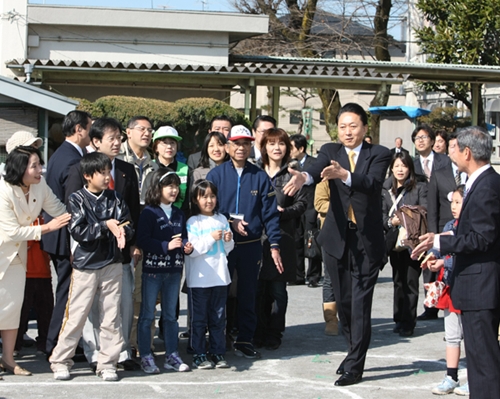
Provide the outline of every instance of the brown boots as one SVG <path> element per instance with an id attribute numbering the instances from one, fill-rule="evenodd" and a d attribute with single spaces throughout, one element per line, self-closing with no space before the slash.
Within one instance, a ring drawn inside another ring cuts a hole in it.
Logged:
<path id="1" fill-rule="evenodd" d="M 325 330 L 325 334 L 330 336 L 334 336 L 338 335 L 338 328 L 337 307 L 336 302 L 329 302 L 327 303 L 323 303 L 323 307 L 324 317 L 326 323 Z"/>

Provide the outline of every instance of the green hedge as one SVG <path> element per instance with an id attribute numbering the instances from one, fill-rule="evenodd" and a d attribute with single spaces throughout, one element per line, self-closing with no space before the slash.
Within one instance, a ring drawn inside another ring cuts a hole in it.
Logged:
<path id="1" fill-rule="evenodd" d="M 121 96 L 106 96 L 98 99 L 93 103 L 84 99 L 76 99 L 81 102 L 77 109 L 88 111 L 93 117 L 112 117 L 121 122 L 124 127 L 130 118 L 137 115 L 143 115 L 150 118 L 155 129 L 161 126 L 168 125 L 172 126 L 178 130 L 179 134 L 183 137 L 182 148 L 186 155 L 199 150 L 208 131 L 210 122 L 213 117 L 219 115 L 225 115 L 232 119 L 234 124 L 242 124 L 250 128 L 250 124 L 243 114 L 226 103 L 222 101 L 210 98 L 187 98 L 179 100 L 173 103 L 155 99 Z"/>

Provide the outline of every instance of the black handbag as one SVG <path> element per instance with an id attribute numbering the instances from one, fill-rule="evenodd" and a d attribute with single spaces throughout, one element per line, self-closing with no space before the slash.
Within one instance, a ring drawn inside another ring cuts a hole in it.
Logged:
<path id="1" fill-rule="evenodd" d="M 314 229 L 306 230 L 304 236 L 304 256 L 309 259 L 322 260 L 321 248 L 317 242 L 317 238 L 321 230 L 317 227 L 312 228 Z"/>
<path id="2" fill-rule="evenodd" d="M 399 229 L 396 227 L 391 227 L 385 234 L 386 251 L 387 255 L 389 255 L 391 251 L 395 248 L 397 241 L 399 233 Z"/>

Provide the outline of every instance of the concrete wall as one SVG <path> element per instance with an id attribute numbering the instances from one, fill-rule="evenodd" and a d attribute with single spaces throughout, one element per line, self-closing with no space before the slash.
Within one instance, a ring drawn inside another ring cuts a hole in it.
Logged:
<path id="1" fill-rule="evenodd" d="M 17 58 L 25 58 L 27 53 L 27 26 L 26 22 L 27 14 L 27 0 L 1 0 L 0 5 L 0 75 L 10 77 L 15 76 L 5 67 L 5 61 Z"/>

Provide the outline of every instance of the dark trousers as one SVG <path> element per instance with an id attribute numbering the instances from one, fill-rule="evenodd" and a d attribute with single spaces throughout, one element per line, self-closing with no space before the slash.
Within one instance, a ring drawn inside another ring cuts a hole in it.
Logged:
<path id="1" fill-rule="evenodd" d="M 321 277 L 322 269 L 322 264 L 321 260 L 315 259 L 309 259 L 309 266 L 306 274 L 306 270 L 304 252 L 304 239 L 305 231 L 317 227 L 317 220 L 315 218 L 307 217 L 308 215 L 304 214 L 300 220 L 300 224 L 297 229 L 295 238 L 296 244 L 297 261 L 296 278 L 297 281 L 305 281 L 306 279 L 310 282 L 318 283 Z"/>
<path id="2" fill-rule="evenodd" d="M 258 283 L 256 303 L 257 320 L 257 327 L 254 340 L 259 341 L 264 344 L 272 344 L 276 343 L 281 344 L 281 339 L 285 329 L 286 319 L 286 313 L 288 302 L 288 297 L 285 281 L 259 280 Z"/>
<path id="3" fill-rule="evenodd" d="M 45 352 L 46 349 L 47 335 L 54 305 L 51 278 L 27 278 L 25 288 L 23 305 L 21 311 L 20 323 L 15 348 L 18 352 L 21 349 L 23 341 L 23 335 L 27 332 L 30 312 L 31 309 L 34 309 L 36 313 L 38 335 L 36 339 L 37 350 Z"/>
<path id="4" fill-rule="evenodd" d="M 227 296 L 227 286 L 215 286 L 217 287 L 199 288 L 188 288 L 188 303 L 190 319 L 190 345 L 196 355 L 206 354 L 206 343 L 205 336 L 208 327 L 209 335 L 209 353 L 220 355 L 224 355 L 226 346 L 225 337 L 225 319 L 226 315 L 225 311 Z"/>
<path id="5" fill-rule="evenodd" d="M 462 321 L 464 336 L 464 341 L 467 358 L 467 373 L 471 399 L 481 399 L 500 398 L 500 351 L 498 339 L 498 328 L 500 320 L 500 307 L 496 309 L 488 310 L 462 311 Z"/>
<path id="6" fill-rule="evenodd" d="M 405 330 L 413 330 L 416 323 L 419 288 L 419 278 L 421 273 L 420 262 L 412 260 L 408 251 L 405 250 L 400 252 L 391 251 L 390 256 L 390 261 L 392 268 L 392 272 L 394 289 L 393 320 L 401 325 L 401 328 Z"/>
<path id="7" fill-rule="evenodd" d="M 233 250 L 229 253 L 228 260 L 228 265 L 231 277 L 236 269 L 237 272 L 237 317 L 239 333 L 236 342 L 252 342 L 257 323 L 257 317 L 255 311 L 255 304 L 258 276 L 262 260 L 262 245 L 260 241 L 243 244 L 236 244 Z"/>
<path id="8" fill-rule="evenodd" d="M 322 291 L 323 303 L 328 303 L 335 302 L 335 294 L 334 294 L 332 282 L 327 268 L 325 264 L 323 270 L 324 274 L 324 278 L 322 287 Z M 325 252 L 322 248 L 322 254 L 323 260 L 325 257 Z"/>
<path id="9" fill-rule="evenodd" d="M 371 314 L 374 289 L 380 269 L 381 261 L 374 262 L 368 258 L 357 230 L 348 229 L 346 237 L 345 251 L 341 259 L 337 259 L 326 252 L 324 260 L 332 282 L 343 333 L 348 345 L 348 353 L 345 359 L 344 370 L 353 373 L 362 374 L 371 337 Z"/>
<path id="10" fill-rule="evenodd" d="M 55 304 L 49 326 L 49 330 L 47 336 L 47 343 L 46 350 L 49 357 L 57 343 L 58 337 L 62 324 L 63 319 L 65 314 L 68 297 L 69 288 L 71 280 L 72 269 L 69 256 L 61 256 L 50 254 L 53 263 L 58 277 L 55 299 Z"/>

